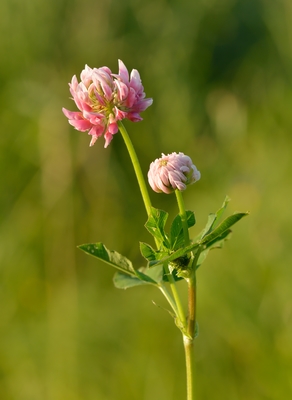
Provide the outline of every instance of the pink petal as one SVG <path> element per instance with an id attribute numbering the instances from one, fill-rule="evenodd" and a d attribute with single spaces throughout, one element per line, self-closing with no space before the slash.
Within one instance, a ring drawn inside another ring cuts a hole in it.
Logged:
<path id="1" fill-rule="evenodd" d="M 133 122 L 138 122 L 143 120 L 143 118 L 137 113 L 127 113 L 127 119 L 128 119 Z"/>
<path id="2" fill-rule="evenodd" d="M 134 89 L 132 88 L 130 88 L 127 99 L 126 98 L 125 104 L 128 108 L 132 108 L 135 103 L 136 99 L 136 93 Z"/>
<path id="3" fill-rule="evenodd" d="M 105 73 L 110 77 L 111 77 L 112 73 L 110 69 L 108 67 L 104 66 L 104 67 L 99 68 L 99 70 Z"/>
<path id="4" fill-rule="evenodd" d="M 119 75 L 118 75 L 124 83 L 125 82 L 129 82 L 129 74 L 127 69 L 124 63 L 120 60 L 118 60 L 119 68 Z"/>
<path id="5" fill-rule="evenodd" d="M 112 95 L 113 91 L 112 87 L 114 86 L 113 83 L 112 77 L 100 68 L 95 70 L 92 78 L 93 82 L 97 89 L 101 88 L 107 100 L 111 100 Z"/>
<path id="6" fill-rule="evenodd" d="M 117 133 L 119 129 L 116 121 L 114 116 L 112 115 L 114 114 L 110 114 L 109 118 L 108 131 L 109 132 L 113 135 L 113 134 Z"/>
<path id="7" fill-rule="evenodd" d="M 92 81 L 92 76 L 93 70 L 87 65 L 85 65 L 85 69 L 81 72 L 80 76 L 81 80 L 87 88 L 89 86 L 91 81 Z"/>
<path id="8" fill-rule="evenodd" d="M 92 125 L 102 125 L 104 128 L 105 124 L 105 117 L 103 114 L 90 112 L 83 112 L 83 115 L 85 119 L 89 120 Z"/>
<path id="9" fill-rule="evenodd" d="M 130 86 L 137 92 L 143 91 L 144 89 L 142 85 L 140 76 L 139 72 L 135 69 L 134 68 L 131 72 L 130 81 Z"/>
<path id="10" fill-rule="evenodd" d="M 92 126 L 91 130 L 87 133 L 90 135 L 92 135 L 98 137 L 102 136 L 102 135 L 104 132 L 105 128 L 103 126 L 99 125 L 94 125 L 96 126 Z"/>
<path id="11" fill-rule="evenodd" d="M 64 114 L 68 119 L 69 120 L 68 122 L 78 130 L 83 132 L 91 128 L 92 125 L 91 124 L 88 120 L 84 119 L 82 113 L 80 112 L 73 112 L 63 108 L 62 110 Z"/>
<path id="12" fill-rule="evenodd" d="M 71 83 L 69 83 L 70 91 L 72 94 L 71 89 L 74 91 L 75 91 L 78 85 L 78 81 L 76 76 L 75 74 L 72 78 Z"/>
<path id="13" fill-rule="evenodd" d="M 104 148 L 107 148 L 111 141 L 112 141 L 113 137 L 113 135 L 108 131 L 107 131 L 104 136 L 105 140 L 105 143 Z"/>
<path id="14" fill-rule="evenodd" d="M 91 127 L 92 126 L 89 121 L 85 120 L 69 120 L 68 122 L 74 127 L 78 130 L 82 132 L 89 130 Z"/>
<path id="15" fill-rule="evenodd" d="M 117 120 L 121 120 L 127 118 L 128 113 L 124 111 L 122 111 L 116 107 L 114 108 L 115 118 Z"/>
<path id="16" fill-rule="evenodd" d="M 129 90 L 126 84 L 120 81 L 116 81 L 115 83 L 117 88 L 118 99 L 123 102 L 127 97 L 129 93 Z"/>
<path id="17" fill-rule="evenodd" d="M 147 108 L 153 103 L 153 99 L 149 98 L 148 98 L 136 102 L 133 106 L 133 110 L 131 111 L 139 112 L 139 113 L 146 110 L 146 108 Z"/>
<path id="18" fill-rule="evenodd" d="M 91 142 L 90 140 L 90 145 L 88 146 L 92 147 L 94 145 L 98 138 L 98 136 L 92 135 Z"/>
<path id="19" fill-rule="evenodd" d="M 78 119 L 78 116 L 81 116 L 82 118 L 82 113 L 80 112 L 73 112 L 64 108 L 62 108 L 62 111 L 67 118 L 70 119 Z"/>

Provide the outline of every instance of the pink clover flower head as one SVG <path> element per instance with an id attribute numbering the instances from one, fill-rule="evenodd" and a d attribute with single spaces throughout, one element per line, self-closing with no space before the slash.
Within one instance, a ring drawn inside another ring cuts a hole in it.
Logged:
<path id="1" fill-rule="evenodd" d="M 90 146 L 92 146 L 100 136 L 104 136 L 105 140 L 105 147 L 107 147 L 112 139 L 114 134 L 118 132 L 118 121 L 125 119 L 135 122 L 142 120 L 140 113 L 148 108 L 154 101 L 150 98 L 145 98 L 145 93 L 138 70 L 133 69 L 130 75 L 126 67 L 123 62 L 119 59 L 119 73 L 114 75 L 108 67 L 94 68 L 93 69 L 86 65 L 80 76 L 80 82 L 78 82 L 77 77 L 74 75 L 69 86 L 72 97 L 79 111 L 70 111 L 64 108 L 62 110 L 72 126 L 76 129 L 82 132 L 86 131 L 92 136 Z"/>
<path id="2" fill-rule="evenodd" d="M 162 152 L 162 157 L 156 160 L 150 164 L 150 168 L 148 174 L 148 180 L 151 187 L 155 192 L 160 193 L 165 192 L 163 193 L 169 194 L 173 192 L 177 189 L 180 191 L 184 191 L 188 185 L 192 184 L 200 179 L 201 175 L 192 161 L 190 157 L 181 152 L 177 153 L 174 152 L 165 156 Z"/>

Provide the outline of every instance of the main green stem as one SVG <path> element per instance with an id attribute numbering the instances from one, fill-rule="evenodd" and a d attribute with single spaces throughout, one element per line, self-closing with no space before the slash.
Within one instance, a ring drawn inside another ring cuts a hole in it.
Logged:
<path id="1" fill-rule="evenodd" d="M 194 349 L 195 328 L 196 320 L 196 284 L 195 273 L 194 276 L 188 280 L 188 318 L 187 335 L 184 335 L 183 338 L 185 352 L 186 368 L 187 392 L 187 400 L 195 400 L 196 396 L 195 397 L 194 380 L 195 376 Z"/>
<path id="2" fill-rule="evenodd" d="M 193 277 L 188 279 L 188 318 L 187 335 L 183 335 L 183 340 L 185 352 L 186 368 L 187 395 L 187 400 L 196 400 L 194 384 L 195 376 L 194 349 L 195 328 L 196 322 L 196 283 L 195 272 Z"/>
<path id="3" fill-rule="evenodd" d="M 187 392 L 187 400 L 195 400 L 194 379 L 194 340 L 195 336 L 196 314 L 196 266 L 197 258 L 195 257 L 193 268 L 191 272 L 191 276 L 187 279 L 188 287 L 188 311 L 187 330 L 187 334 L 183 334 L 183 340 L 185 352 L 186 368 Z M 179 214 L 181 218 L 185 242 L 185 246 L 189 246 L 190 242 L 187 218 L 183 197 L 181 191 L 177 190 L 175 192 L 179 210 Z"/>
<path id="4" fill-rule="evenodd" d="M 193 374 L 194 376 L 194 362 L 193 339 L 191 339 L 186 336 L 183 337 L 183 338 L 185 353 L 186 366 L 186 370 L 187 394 L 187 400 L 195 400 L 194 381 Z"/>
<path id="5" fill-rule="evenodd" d="M 144 177 L 142 173 L 139 161 L 136 153 L 130 138 L 122 122 L 118 120 L 118 123 L 119 129 L 125 143 L 131 159 L 137 179 L 146 210 L 148 217 L 151 213 L 151 207 L 152 207 L 150 198 L 148 192 Z"/>

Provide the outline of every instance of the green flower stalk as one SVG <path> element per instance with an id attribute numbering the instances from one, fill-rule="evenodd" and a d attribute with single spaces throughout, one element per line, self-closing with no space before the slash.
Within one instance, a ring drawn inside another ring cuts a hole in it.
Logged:
<path id="1" fill-rule="evenodd" d="M 134 148 L 131 140 L 122 122 L 120 121 L 119 120 L 118 124 L 120 132 L 121 133 L 129 154 L 131 159 L 132 163 L 137 179 L 138 183 L 141 193 L 146 210 L 148 217 L 151 213 L 151 206 L 152 208 L 151 202 L 145 181 L 143 174 L 141 170 L 140 164 Z"/>

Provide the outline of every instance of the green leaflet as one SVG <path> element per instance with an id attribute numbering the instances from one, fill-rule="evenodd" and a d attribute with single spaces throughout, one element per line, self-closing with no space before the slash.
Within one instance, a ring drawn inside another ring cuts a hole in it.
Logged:
<path id="1" fill-rule="evenodd" d="M 149 269 L 147 268 L 140 268 L 137 272 L 137 277 L 133 277 L 119 271 L 115 273 L 113 280 L 115 287 L 122 289 L 126 289 L 137 286 L 150 284 L 154 285 L 158 285 L 163 279 L 163 267 L 160 266 Z"/>
<path id="2" fill-rule="evenodd" d="M 174 219 L 171 225 L 170 232 L 170 247 L 173 251 L 178 249 L 184 245 L 184 236 L 182 223 L 181 218 L 182 217 L 178 214 Z M 191 211 L 186 211 L 188 228 L 194 226 L 196 222 L 194 213 Z"/>
<path id="3" fill-rule="evenodd" d="M 196 241 L 203 238 L 206 235 L 212 231 L 212 230 L 218 223 L 224 212 L 230 200 L 230 199 L 227 195 L 223 203 L 223 204 L 219 210 L 215 213 L 210 213 L 208 217 L 207 223 L 205 227 L 200 234 L 196 237 L 195 241 Z"/>
<path id="4" fill-rule="evenodd" d="M 136 277 L 131 276 L 123 273 L 121 272 L 116 272 L 114 275 L 113 280 L 114 286 L 119 289 L 126 289 L 137 286 L 144 285 L 151 282 L 146 282 Z"/>
<path id="5" fill-rule="evenodd" d="M 142 255 L 146 260 L 151 261 L 156 260 L 158 256 L 157 254 L 158 252 L 154 250 L 151 246 L 146 243 L 142 242 L 140 242 L 140 250 Z"/>
<path id="6" fill-rule="evenodd" d="M 211 242 L 217 238 L 226 231 L 243 217 L 248 215 L 248 211 L 244 213 L 237 213 L 230 216 L 225 219 L 222 223 L 218 225 L 218 227 L 211 231 L 211 232 L 204 236 L 200 242 L 200 244 L 206 244 L 206 245 L 210 242 Z"/>
<path id="7" fill-rule="evenodd" d="M 86 253 L 112 266 L 129 275 L 135 276 L 136 272 L 133 267 L 131 261 L 117 252 L 116 251 L 107 249 L 101 242 L 91 244 L 84 244 L 77 247 L 82 250 Z"/>
<path id="8" fill-rule="evenodd" d="M 152 235 L 155 238 L 159 241 L 159 243 L 167 247 L 168 247 L 169 243 L 169 239 L 165 233 L 165 225 L 168 217 L 168 213 L 162 210 L 157 209 L 153 207 L 151 209 L 151 213 L 145 225 L 146 228 Z"/>

